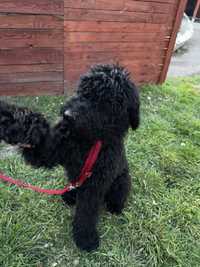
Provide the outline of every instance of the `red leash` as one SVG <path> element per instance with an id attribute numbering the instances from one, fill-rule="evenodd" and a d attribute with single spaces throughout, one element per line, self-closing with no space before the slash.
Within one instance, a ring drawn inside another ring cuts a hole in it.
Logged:
<path id="1" fill-rule="evenodd" d="M 101 149 L 102 145 L 102 141 L 97 141 L 92 147 L 89 152 L 88 156 L 85 162 L 80 174 L 78 178 L 71 182 L 63 189 L 53 190 L 55 189 L 45 189 L 26 183 L 20 180 L 16 180 L 10 177 L 4 175 L 0 173 L 0 179 L 7 182 L 11 184 L 13 184 L 19 187 L 30 189 L 39 193 L 44 193 L 50 195 L 61 195 L 74 189 L 81 186 L 92 174 L 92 169 L 97 159 Z"/>

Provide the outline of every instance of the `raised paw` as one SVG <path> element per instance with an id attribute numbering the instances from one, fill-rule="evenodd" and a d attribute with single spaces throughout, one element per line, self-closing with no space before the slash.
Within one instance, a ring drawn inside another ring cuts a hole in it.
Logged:
<path id="1" fill-rule="evenodd" d="M 78 229 L 74 228 L 73 231 L 73 237 L 74 241 L 78 248 L 85 251 L 90 252 L 97 249 L 99 246 L 99 240 L 98 231 L 97 233 L 96 229 L 84 229 L 86 228 Z M 88 227 L 90 227 L 89 225 Z"/>

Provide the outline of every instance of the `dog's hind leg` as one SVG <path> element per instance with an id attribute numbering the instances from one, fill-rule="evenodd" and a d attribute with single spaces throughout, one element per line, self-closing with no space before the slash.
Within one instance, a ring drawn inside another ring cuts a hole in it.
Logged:
<path id="1" fill-rule="evenodd" d="M 131 185 L 131 179 L 127 169 L 125 169 L 124 172 L 115 179 L 105 197 L 105 201 L 107 210 L 112 213 L 119 214 L 121 213 L 125 205 Z"/>

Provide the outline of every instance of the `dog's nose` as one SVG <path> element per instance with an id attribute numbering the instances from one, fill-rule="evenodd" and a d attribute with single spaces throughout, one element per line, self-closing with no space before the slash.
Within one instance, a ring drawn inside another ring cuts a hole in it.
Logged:
<path id="1" fill-rule="evenodd" d="M 65 111 L 63 116 L 65 120 L 72 122 L 75 120 L 76 114 L 77 113 L 70 111 L 72 110 L 67 110 Z"/>
<path id="2" fill-rule="evenodd" d="M 64 113 L 64 117 L 73 117 L 72 112 L 70 110 L 66 110 Z"/>

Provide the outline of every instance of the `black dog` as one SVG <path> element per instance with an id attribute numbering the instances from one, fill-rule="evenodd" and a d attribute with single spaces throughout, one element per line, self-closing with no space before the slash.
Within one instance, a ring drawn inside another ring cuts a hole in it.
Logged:
<path id="1" fill-rule="evenodd" d="M 135 85 L 130 79 L 126 70 L 116 65 L 97 65 L 90 70 L 86 75 L 81 78 L 76 94 L 67 102 L 61 110 L 62 119 L 52 128 L 41 114 L 33 112 L 25 108 L 19 108 L 0 101 L 0 138 L 6 142 L 12 144 L 18 144 L 22 154 L 27 162 L 36 167 L 44 167 L 51 168 L 59 164 L 66 169 L 69 180 L 71 181 L 78 176 L 85 160 L 87 154 L 91 147 L 97 140 L 101 140 L 103 144 L 99 157 L 93 169 L 92 176 L 79 188 L 63 195 L 64 201 L 69 204 L 76 204 L 76 210 L 73 222 L 73 237 L 76 244 L 80 249 L 90 251 L 99 247 L 99 237 L 96 229 L 100 207 L 104 202 L 109 212 L 118 214 L 121 213 L 128 195 L 130 188 L 131 182 L 128 169 L 123 140 L 130 126 L 134 131 L 139 125 L 139 95 Z"/>

